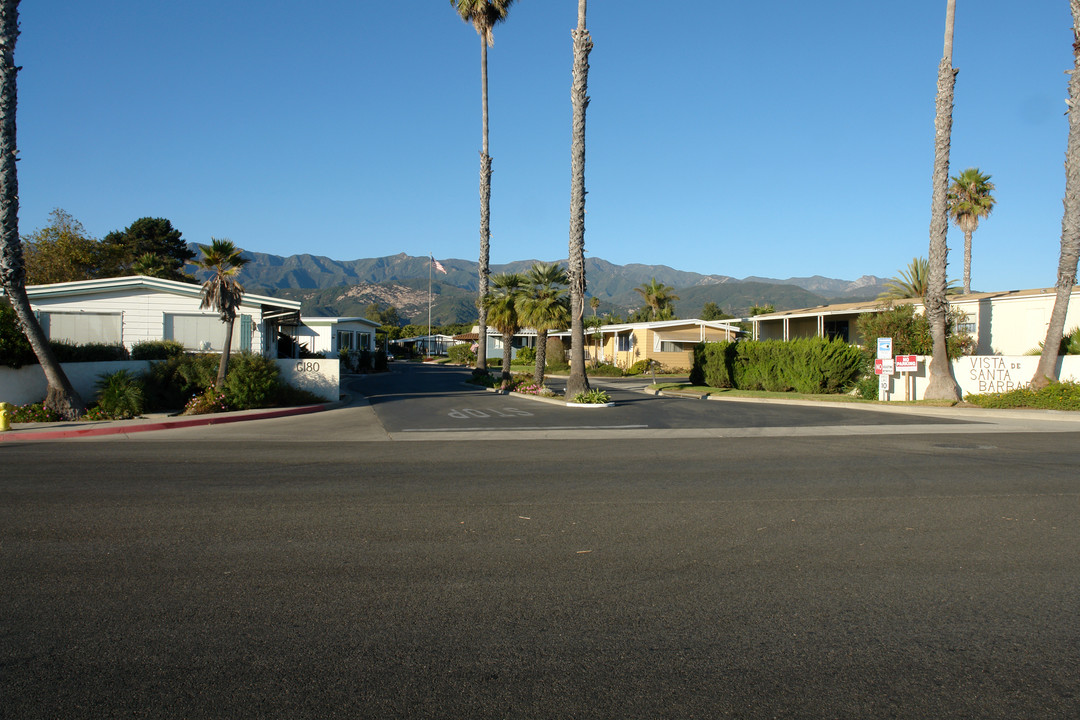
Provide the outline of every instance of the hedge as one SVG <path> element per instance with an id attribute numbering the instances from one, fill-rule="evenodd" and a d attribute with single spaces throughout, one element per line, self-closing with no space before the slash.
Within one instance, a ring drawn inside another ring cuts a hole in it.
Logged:
<path id="1" fill-rule="evenodd" d="M 692 384 L 721 388 L 783 392 L 793 391 L 810 394 L 835 393 L 846 391 L 858 379 L 861 363 L 861 350 L 838 339 L 802 338 L 789 341 L 742 341 L 711 343 L 700 343 L 694 347 L 694 362 L 690 379 Z"/>

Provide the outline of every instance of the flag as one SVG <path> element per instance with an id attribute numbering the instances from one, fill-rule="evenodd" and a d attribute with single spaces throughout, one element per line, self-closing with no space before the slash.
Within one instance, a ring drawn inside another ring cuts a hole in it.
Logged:
<path id="1" fill-rule="evenodd" d="M 447 274 L 447 271 L 443 265 L 439 261 L 432 259 L 435 270 L 444 274 Z"/>

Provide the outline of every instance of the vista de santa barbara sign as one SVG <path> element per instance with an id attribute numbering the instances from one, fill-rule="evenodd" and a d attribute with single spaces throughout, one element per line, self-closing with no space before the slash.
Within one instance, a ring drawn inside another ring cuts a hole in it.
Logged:
<path id="1" fill-rule="evenodd" d="M 966 369 L 969 382 L 967 386 L 978 386 L 974 391 L 980 394 L 1006 392 L 1028 386 L 1034 372 L 1034 367 L 1027 369 L 1028 364 L 1015 357 L 1008 358 L 997 356 L 974 356 L 962 358 L 960 367 Z"/>

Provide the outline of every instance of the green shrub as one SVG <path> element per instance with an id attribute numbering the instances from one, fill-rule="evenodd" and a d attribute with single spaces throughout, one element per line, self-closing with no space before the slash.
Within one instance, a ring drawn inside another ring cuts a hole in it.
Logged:
<path id="1" fill-rule="evenodd" d="M 45 422 L 58 422 L 64 420 L 63 416 L 55 411 L 45 407 L 43 402 L 30 404 L 16 407 L 12 413 L 11 422 L 18 423 Z"/>
<path id="2" fill-rule="evenodd" d="M 183 415 L 194 415 L 209 414 L 228 411 L 232 409 L 229 405 L 225 394 L 221 393 L 212 384 L 204 390 L 196 395 L 185 405 Z"/>
<path id="3" fill-rule="evenodd" d="M 731 388 L 735 386 L 732 377 L 732 368 L 734 364 L 736 342 L 711 342 L 709 343 L 698 343 L 693 350 L 693 366 L 690 373 L 690 384 L 699 386 L 704 385 L 719 388 Z"/>
<path id="4" fill-rule="evenodd" d="M 588 391 L 582 392 L 574 396 L 572 402 L 582 404 L 605 404 L 610 402 L 610 397 L 607 392 L 601 389 L 593 389 Z"/>
<path id="5" fill-rule="evenodd" d="M 153 362 L 144 380 L 145 386 L 146 409 L 150 411 L 169 411 L 184 407 L 193 395 L 200 394 L 215 381 L 220 356 L 208 354 L 185 354 Z"/>
<path id="6" fill-rule="evenodd" d="M 98 409 L 105 417 L 115 419 L 124 419 L 136 417 L 143 413 L 145 402 L 143 380 L 124 368 L 115 372 L 101 375 L 96 385 Z"/>
<path id="7" fill-rule="evenodd" d="M 855 383 L 854 388 L 856 396 L 868 400 L 876 400 L 879 396 L 879 378 L 874 371 L 874 366 L 875 354 L 865 348 L 862 352 L 862 360 L 858 377 Z"/>
<path id="8" fill-rule="evenodd" d="M 18 324 L 16 315 L 6 296 L 0 303 L 0 362 L 9 367 L 16 368 L 37 363 L 37 359 L 28 340 Z"/>
<path id="9" fill-rule="evenodd" d="M 245 352 L 231 355 L 228 369 L 222 390 L 230 407 L 239 410 L 267 407 L 273 404 L 280 384 L 278 365 L 274 361 L 255 353 Z"/>
<path id="10" fill-rule="evenodd" d="M 471 351 L 471 345 L 467 344 L 459 344 L 450 347 L 448 350 L 448 356 L 452 362 L 464 365 L 470 365 L 476 363 L 476 354 Z"/>
<path id="11" fill-rule="evenodd" d="M 517 349 L 514 360 L 515 363 L 535 363 L 536 359 L 536 350 L 531 347 L 522 347 Z"/>
<path id="12" fill-rule="evenodd" d="M 1053 383 L 1038 391 L 1025 387 L 1003 393 L 973 394 L 963 397 L 966 402 L 985 408 L 1027 408 L 1080 411 L 1080 382 L 1065 382 Z"/>
<path id="13" fill-rule="evenodd" d="M 132 360 L 163 360 L 173 357 L 178 357 L 184 354 L 184 347 L 180 342 L 173 340 L 147 340 L 133 344 L 130 354 Z"/>
<path id="14" fill-rule="evenodd" d="M 894 355 L 932 355 L 933 345 L 929 320 L 925 314 L 915 312 L 914 305 L 908 303 L 890 307 L 884 311 L 863 313 L 857 318 L 856 327 L 867 347 L 876 347 L 877 338 L 884 337 L 892 338 Z M 947 353 L 951 360 L 974 351 L 975 340 L 965 333 L 957 333 L 952 330 L 966 320 L 967 314 L 952 307 L 947 315 L 946 334 Z"/>
<path id="15" fill-rule="evenodd" d="M 850 388 L 858 377 L 863 364 L 862 352 L 858 348 L 837 340 L 827 340 L 823 338 L 803 338 L 790 341 L 744 341 L 713 343 L 699 343 L 694 350 L 694 365 L 690 374 L 690 383 L 721 388 L 783 392 L 794 391 L 813 394 L 842 392 Z"/>
<path id="16" fill-rule="evenodd" d="M 623 377 L 623 371 L 616 366 L 609 363 L 604 363 L 591 366 L 587 369 L 587 374 L 591 376 L 604 377 Z"/>
<path id="17" fill-rule="evenodd" d="M 637 376 L 648 371 L 652 361 L 648 359 L 643 359 L 637 361 L 626 370 L 625 374 L 628 376 Z M 657 369 L 659 372 L 659 363 L 657 363 Z"/>
<path id="18" fill-rule="evenodd" d="M 326 403 L 325 399 L 305 389 L 297 388 L 283 382 L 279 384 L 276 391 L 274 405 L 284 407 L 303 405 L 312 405 Z"/>
<path id="19" fill-rule="evenodd" d="M 59 362 L 63 363 L 78 362 L 97 362 L 122 361 L 130 359 L 129 351 L 120 343 L 95 343 L 77 344 L 66 341 L 50 341 L 51 346 Z"/>

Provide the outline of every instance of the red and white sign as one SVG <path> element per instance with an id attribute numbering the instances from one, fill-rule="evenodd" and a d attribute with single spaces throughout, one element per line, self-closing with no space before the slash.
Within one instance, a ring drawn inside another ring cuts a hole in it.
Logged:
<path id="1" fill-rule="evenodd" d="M 884 359 L 875 359 L 875 374 L 880 375 L 892 375 L 895 370 L 895 362 L 891 359 L 886 360 Z"/>
<path id="2" fill-rule="evenodd" d="M 917 355 L 898 355 L 895 359 L 895 369 L 899 372 L 912 372 L 917 371 L 918 368 Z"/>

